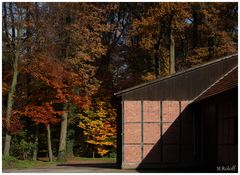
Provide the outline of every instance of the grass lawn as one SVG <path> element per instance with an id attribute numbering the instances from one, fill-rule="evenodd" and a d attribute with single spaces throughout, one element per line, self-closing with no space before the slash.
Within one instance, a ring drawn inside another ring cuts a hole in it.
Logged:
<path id="1" fill-rule="evenodd" d="M 4 156 L 2 160 L 2 168 L 5 169 L 23 169 L 37 167 L 43 167 L 48 166 L 46 167 L 57 165 L 55 164 L 60 163 L 55 161 L 53 162 L 40 161 L 24 160 L 19 160 L 14 157 L 8 156 Z"/>
<path id="2" fill-rule="evenodd" d="M 26 160 L 17 160 L 16 158 L 9 156 L 4 156 L 2 160 L 2 168 L 5 169 L 24 169 L 42 167 L 52 167 L 60 163 L 63 163 L 63 162 L 56 161 L 56 160 L 52 162 L 48 162 L 48 158 L 43 158 L 36 161 Z M 116 158 L 95 158 L 77 157 L 72 157 L 74 158 L 69 158 L 65 163 L 72 162 L 81 162 L 94 163 L 98 162 L 107 163 L 114 163 L 116 162 Z"/>

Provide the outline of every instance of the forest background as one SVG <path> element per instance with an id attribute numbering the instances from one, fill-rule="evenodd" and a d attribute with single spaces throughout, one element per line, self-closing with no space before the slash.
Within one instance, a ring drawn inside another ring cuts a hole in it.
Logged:
<path id="1" fill-rule="evenodd" d="M 2 2 L 2 84 L 3 156 L 13 156 L 19 159 L 27 159 L 36 160 L 40 157 L 48 156 L 50 161 L 56 158 L 63 161 L 72 156 L 89 157 L 116 157 L 116 128 L 117 116 L 116 111 L 118 102 L 112 93 L 138 84 L 149 81 L 237 52 L 238 42 L 238 2 L 179 2 L 129 3 L 125 2 L 119 3 L 115 2 L 107 3 L 80 3 L 34 2 L 30 3 L 18 2 Z"/>

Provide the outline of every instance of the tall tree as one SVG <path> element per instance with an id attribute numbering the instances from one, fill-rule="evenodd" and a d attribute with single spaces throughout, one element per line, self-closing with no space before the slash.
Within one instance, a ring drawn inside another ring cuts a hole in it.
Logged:
<path id="1" fill-rule="evenodd" d="M 49 161 L 53 161 L 52 147 L 51 140 L 51 133 L 50 124 L 58 123 L 59 121 L 59 119 L 55 116 L 60 113 L 54 111 L 50 104 L 46 103 L 42 105 L 44 106 L 29 105 L 25 107 L 23 112 L 20 114 L 28 117 L 30 117 L 36 125 L 36 126 L 39 124 L 45 124 L 47 131 L 48 150 L 49 156 Z"/>
<path id="2" fill-rule="evenodd" d="M 18 69 L 19 59 L 21 55 L 22 51 L 22 38 L 24 21 L 23 16 L 23 11 L 21 5 L 21 4 L 8 3 L 11 20 L 10 22 L 11 26 L 11 36 L 12 47 L 11 49 L 14 55 L 13 72 L 12 81 L 9 93 L 8 94 L 7 112 L 6 115 L 6 130 L 7 128 L 5 139 L 4 150 L 3 155 L 7 156 L 9 153 L 11 141 L 11 134 L 9 131 L 10 126 L 10 122 L 12 114 L 13 106 L 14 102 L 14 98 L 17 82 L 19 70 Z M 8 30 L 7 23 L 5 27 L 5 30 Z M 15 31 L 17 34 L 16 38 L 15 36 Z M 6 34 L 9 31 L 5 31 Z M 5 7 L 6 9 L 6 4 Z M 16 18 L 14 17 L 17 16 Z"/>
<path id="3" fill-rule="evenodd" d="M 160 72 L 162 72 L 162 77 L 164 74 L 175 73 L 175 38 L 180 37 L 186 24 L 186 20 L 189 16 L 188 7 L 188 3 L 156 3 L 151 6 L 145 16 L 142 16 L 141 20 L 135 19 L 132 26 L 133 35 L 137 35 L 140 39 L 140 43 L 142 47 L 150 51 L 150 52 L 154 52 L 155 56 L 155 76 L 158 77 L 160 76 Z"/>
<path id="4" fill-rule="evenodd" d="M 66 62 L 69 66 L 69 69 L 80 77 L 81 77 L 78 81 L 82 83 L 78 84 L 75 82 L 68 90 L 73 91 L 77 94 L 82 94 L 82 102 L 85 99 L 90 98 L 92 94 L 96 91 L 99 83 L 94 77 L 95 71 L 96 69 L 94 65 L 95 60 L 105 53 L 105 48 L 101 42 L 102 38 L 102 33 L 105 29 L 104 19 L 104 11 L 100 8 L 101 4 L 85 3 L 69 3 L 67 4 L 62 4 L 58 6 L 63 12 L 63 19 L 65 19 L 63 23 L 59 22 L 58 25 L 62 25 L 65 32 L 66 33 L 65 44 L 67 43 L 67 47 L 62 52 L 61 56 Z M 61 127 L 60 141 L 59 148 L 58 159 L 61 160 L 65 159 L 66 151 L 66 143 L 68 119 L 68 114 L 70 107 L 74 103 L 70 98 L 66 98 L 65 105 L 65 113 L 63 116 Z M 84 108 L 91 101 L 87 100 L 89 101 L 83 105 L 79 108 Z M 83 22 L 79 23 L 79 20 Z M 74 28 L 74 31 L 71 29 Z"/>

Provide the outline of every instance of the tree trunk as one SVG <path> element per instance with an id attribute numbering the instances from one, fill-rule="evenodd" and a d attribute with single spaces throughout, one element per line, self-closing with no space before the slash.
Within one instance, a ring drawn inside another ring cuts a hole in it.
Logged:
<path id="1" fill-rule="evenodd" d="M 58 160 L 63 161 L 66 159 L 66 142 L 67 130 L 68 116 L 68 112 L 66 110 L 68 108 L 66 104 L 65 106 L 65 110 L 64 111 L 65 111 L 63 115 L 63 119 L 61 123 L 60 141 L 59 146 L 58 156 Z"/>
<path id="2" fill-rule="evenodd" d="M 30 25 L 31 27 L 30 16 L 30 10 L 28 4 L 26 7 L 26 36 L 28 40 L 30 37 L 31 29 Z M 31 47 L 29 42 L 26 46 L 26 50 L 29 55 L 31 51 Z"/>
<path id="3" fill-rule="evenodd" d="M 33 161 L 35 161 L 37 160 L 38 146 L 38 137 L 39 131 L 38 130 L 38 126 L 36 126 L 36 131 L 34 143 L 35 144 L 33 152 L 33 159 L 32 157 Z"/>
<path id="4" fill-rule="evenodd" d="M 6 132 L 5 140 L 4 151 L 3 155 L 6 156 L 10 155 L 9 154 L 10 148 L 11 139 L 11 135 L 7 133 Z"/>
<path id="5" fill-rule="evenodd" d="M 160 32 L 160 36 L 157 41 L 154 45 L 155 53 L 154 52 L 155 66 L 155 77 L 158 78 L 160 77 L 160 43 L 162 35 L 162 32 Z"/>
<path id="6" fill-rule="evenodd" d="M 12 26 L 12 38 L 15 38 L 15 27 L 12 25 L 14 25 L 13 21 L 14 23 L 14 17 L 13 13 L 12 2 L 10 2 L 9 5 L 9 9 L 11 18 Z"/>
<path id="7" fill-rule="evenodd" d="M 5 35 L 8 40 L 9 38 L 8 34 L 7 19 L 7 11 L 6 2 L 3 2 L 3 13 L 4 11 L 3 20 L 3 30 L 5 31 Z"/>
<path id="8" fill-rule="evenodd" d="M 170 68 L 169 72 L 170 74 L 174 74 L 175 72 L 175 43 L 173 33 L 173 24 L 172 22 L 174 14 L 170 14 L 169 32 L 169 53 L 170 51 L 169 56 L 170 54 L 169 63 L 169 68 Z"/>
<path id="9" fill-rule="evenodd" d="M 51 133 L 50 124 L 47 125 L 47 130 L 48 144 L 49 159 L 50 162 L 54 161 L 53 160 L 52 148 L 51 141 Z"/>
<path id="10" fill-rule="evenodd" d="M 154 57 L 155 59 L 155 77 L 158 78 L 160 77 L 160 55 L 158 51 L 155 51 Z"/>
<path id="11" fill-rule="evenodd" d="M 174 74 L 175 72 L 175 43 L 174 38 L 171 32 L 170 37 L 170 66 L 169 64 L 170 68 L 170 74 Z"/>
<path id="12" fill-rule="evenodd" d="M 13 67 L 13 77 L 11 87 L 8 96 L 7 110 L 6 117 L 6 129 L 7 129 L 6 133 L 4 149 L 3 155 L 6 156 L 10 155 L 9 154 L 11 142 L 11 136 L 9 131 L 10 127 L 10 123 L 11 119 L 12 111 L 14 100 L 14 96 L 16 88 L 18 75 L 18 66 L 20 51 L 20 36 L 22 31 L 21 28 L 21 20 L 20 22 L 18 21 L 19 24 L 17 28 L 17 38 L 15 56 Z M 15 32 L 15 27 L 14 29 L 14 34 Z M 21 13 L 18 15 L 21 16 Z M 12 11 L 12 6 L 11 9 Z M 14 20 L 13 18 L 12 20 Z"/>
<path id="13" fill-rule="evenodd" d="M 35 26 L 38 27 L 39 27 L 39 9 L 38 2 L 35 2 L 35 6 L 34 10 L 35 16 Z"/>
<path id="14" fill-rule="evenodd" d="M 74 157 L 73 151 L 74 143 L 75 129 L 74 130 L 73 126 L 69 126 L 71 127 L 68 127 L 67 135 L 67 139 L 66 152 L 66 156 L 69 157 Z"/>
<path id="15" fill-rule="evenodd" d="M 195 8 L 197 8 L 193 6 L 192 8 L 193 12 L 192 16 L 193 18 L 193 24 L 192 33 L 192 37 L 193 49 L 197 48 L 198 44 L 198 13 L 197 13 Z"/>
<path id="16" fill-rule="evenodd" d="M 15 47 L 14 40 L 16 35 L 15 32 L 15 28 L 14 24 L 15 22 L 13 12 L 13 5 L 12 4 L 14 3 L 10 2 L 9 4 L 9 8 L 11 20 L 11 30 L 12 38 L 11 36 L 12 40 L 12 43 L 11 43 L 13 50 Z M 18 35 L 18 32 L 17 33 Z"/>
<path id="17" fill-rule="evenodd" d="M 208 41 L 208 59 L 210 60 L 214 58 L 215 54 L 215 39 L 214 35 L 210 35 L 212 36 L 209 36 Z"/>

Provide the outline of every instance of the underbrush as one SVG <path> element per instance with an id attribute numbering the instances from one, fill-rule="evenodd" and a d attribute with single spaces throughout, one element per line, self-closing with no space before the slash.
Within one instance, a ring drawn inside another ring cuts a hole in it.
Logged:
<path id="1" fill-rule="evenodd" d="M 56 164 L 58 162 L 46 162 L 40 161 L 24 160 L 19 160 L 16 158 L 12 156 L 3 156 L 2 161 L 2 168 L 5 169 L 24 169 L 36 167 L 47 166 Z"/>

